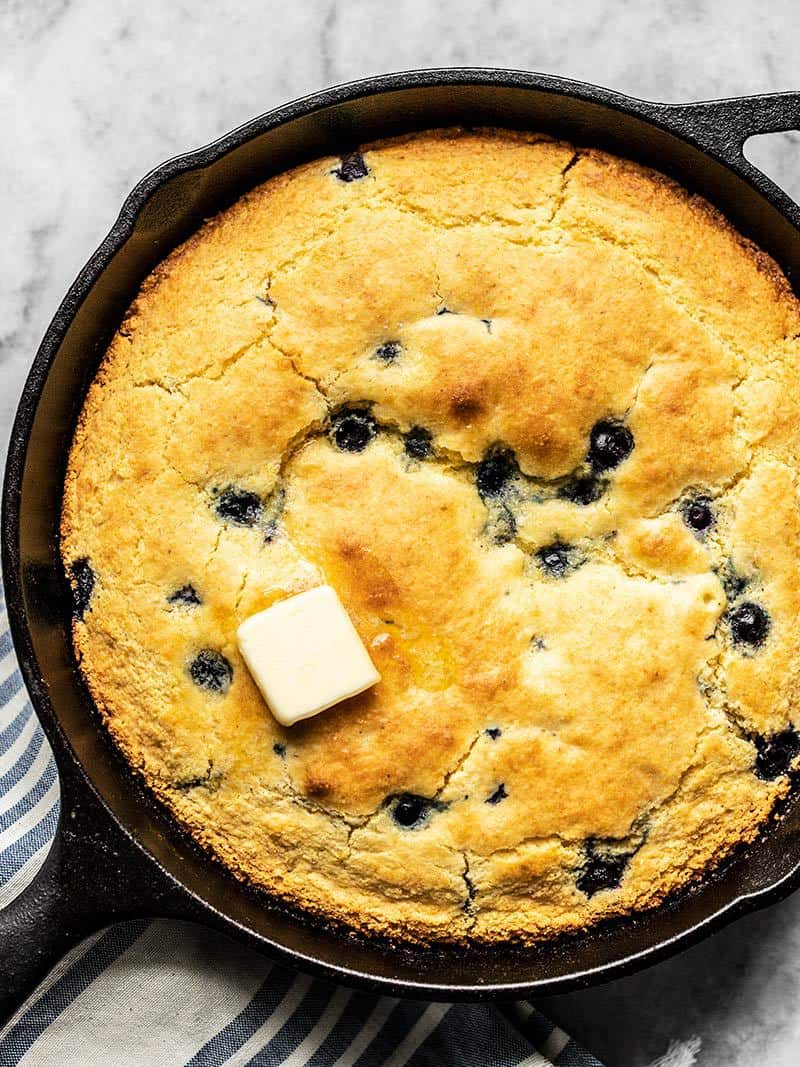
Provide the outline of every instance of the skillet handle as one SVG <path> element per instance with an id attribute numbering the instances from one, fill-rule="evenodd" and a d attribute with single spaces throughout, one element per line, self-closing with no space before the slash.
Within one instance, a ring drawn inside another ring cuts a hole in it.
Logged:
<path id="1" fill-rule="evenodd" d="M 728 164 L 752 174 L 761 174 L 744 156 L 743 147 L 749 137 L 760 134 L 800 130 L 800 92 L 781 92 L 767 94 L 675 105 L 660 105 L 660 114 L 669 116 L 670 123 L 686 139 Z"/>
<path id="2" fill-rule="evenodd" d="M 170 914 L 190 919 L 193 911 L 191 897 L 111 819 L 105 808 L 86 781 L 77 779 L 78 772 L 71 764 L 68 755 L 59 761 L 61 812 L 55 838 L 45 862 L 29 886 L 0 913 L 0 1024 L 5 1022 L 51 968 L 71 948 L 91 934 L 116 921 Z"/>

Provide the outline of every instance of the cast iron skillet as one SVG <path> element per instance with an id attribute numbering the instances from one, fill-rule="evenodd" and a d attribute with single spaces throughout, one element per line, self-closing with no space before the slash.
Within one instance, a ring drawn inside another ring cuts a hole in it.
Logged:
<path id="1" fill-rule="evenodd" d="M 800 281 L 800 208 L 743 158 L 742 145 L 751 134 L 800 128 L 800 92 L 682 105 L 667 105 L 630 99 L 604 89 L 543 75 L 501 70 L 461 69 L 415 72 L 373 78 L 328 90 L 272 111 L 197 151 L 173 159 L 148 174 L 129 196 L 113 229 L 75 281 L 49 327 L 31 369 L 13 426 L 4 484 L 2 527 L 3 572 L 11 627 L 24 678 L 56 757 L 61 779 L 61 818 L 54 847 L 32 886 L 0 915 L 0 1017 L 11 1009 L 68 947 L 99 927 L 128 917 L 171 916 L 206 922 L 300 969 L 369 989 L 420 998 L 469 999 L 561 992 L 620 975 L 662 958 L 746 912 L 783 897 L 800 884 L 800 805 L 791 806 L 782 822 L 704 887 L 667 908 L 532 953 L 403 952 L 346 938 L 261 902 L 193 848 L 135 782 L 104 738 L 76 671 L 69 640 L 70 599 L 58 564 L 57 529 L 67 448 L 82 399 L 111 334 L 146 273 L 204 219 L 268 176 L 321 154 L 337 154 L 377 137 L 413 129 L 455 124 L 507 126 L 554 133 L 583 145 L 598 145 L 666 171 L 719 206 L 738 228 L 776 258 L 796 287 Z"/>

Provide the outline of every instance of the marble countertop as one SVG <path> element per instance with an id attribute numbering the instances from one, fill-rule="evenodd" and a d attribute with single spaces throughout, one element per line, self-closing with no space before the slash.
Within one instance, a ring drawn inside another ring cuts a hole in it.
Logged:
<path id="1" fill-rule="evenodd" d="M 0 112 L 4 137 L 0 163 L 0 436 L 4 446 L 21 386 L 41 335 L 72 278 L 113 222 L 123 198 L 141 175 L 165 158 L 211 140 L 254 115 L 319 87 L 373 73 L 430 66 L 481 65 L 524 68 L 568 75 L 652 99 L 679 101 L 800 88 L 797 46 L 800 17 L 794 0 L 758 4 L 747 0 L 662 0 L 647 4 L 614 0 L 437 0 L 396 0 L 390 5 L 368 0 L 298 0 L 294 3 L 182 0 L 167 3 L 93 0 L 8 0 L 0 6 Z M 632 978 L 542 1003 L 542 1008 L 613 1067 L 682 1067 L 695 1063 L 703 1067 L 795 1067 L 800 1039 L 800 894 L 784 903 L 740 922 L 681 956 Z M 764 138 L 752 156 L 788 190 L 800 198 L 800 134 Z M 672 1058 L 660 1059 L 673 1042 Z"/>

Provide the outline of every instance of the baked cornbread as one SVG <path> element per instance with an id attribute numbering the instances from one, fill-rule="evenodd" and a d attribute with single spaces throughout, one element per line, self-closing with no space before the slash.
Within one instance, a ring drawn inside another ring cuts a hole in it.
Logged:
<path id="1" fill-rule="evenodd" d="M 653 906 L 708 872 L 739 844 L 753 840 L 787 792 L 800 743 L 795 727 L 800 683 L 798 453 L 800 442 L 800 307 L 779 269 L 704 202 L 657 173 L 598 151 L 518 132 L 446 130 L 376 144 L 341 159 L 321 159 L 267 182 L 211 221 L 155 270 L 130 308 L 91 386 L 72 444 L 63 505 L 62 554 L 75 596 L 74 645 L 85 680 L 115 742 L 187 831 L 241 879 L 311 914 L 372 934 L 424 941 L 531 942 Z M 280 599 L 326 582 L 336 589 L 382 677 L 374 688 L 288 730 L 274 721 L 236 649 L 237 625 Z"/>

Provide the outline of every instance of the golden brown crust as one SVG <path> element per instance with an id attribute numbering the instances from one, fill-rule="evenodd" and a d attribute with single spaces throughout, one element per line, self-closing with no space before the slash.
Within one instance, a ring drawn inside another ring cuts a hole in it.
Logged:
<path id="1" fill-rule="evenodd" d="M 606 154 L 520 133 L 450 130 L 406 137 L 365 148 L 366 176 L 343 182 L 334 158 L 309 163 L 254 190 L 174 252 L 142 286 L 92 385 L 73 441 L 64 498 L 61 552 L 79 593 L 73 640 L 87 684 L 118 746 L 190 833 L 240 877 L 310 912 L 371 932 L 418 940 L 531 941 L 653 906 L 756 835 L 788 787 L 800 679 L 797 474 L 800 310 L 780 270 L 707 204 L 659 174 Z M 383 677 L 376 688 L 288 731 L 273 721 L 235 648 L 235 627 L 248 615 L 323 580 L 335 585 Z M 633 449 L 607 468 L 586 452 L 603 419 L 628 429 Z M 360 452 L 336 447 L 335 420 L 352 408 L 378 432 Z M 190 667 L 202 649 L 226 657 L 233 674 L 214 690 L 197 684 Z M 400 825 L 395 800 L 404 793 L 427 799 L 418 826 Z M 708 528 L 692 530 L 686 508 L 697 500 L 711 508 Z M 758 635 L 738 615 L 750 605 L 765 612 Z M 81 592 L 80 565 L 95 578 Z"/>

